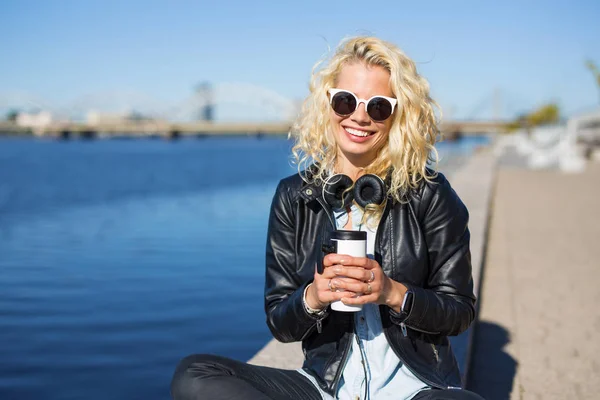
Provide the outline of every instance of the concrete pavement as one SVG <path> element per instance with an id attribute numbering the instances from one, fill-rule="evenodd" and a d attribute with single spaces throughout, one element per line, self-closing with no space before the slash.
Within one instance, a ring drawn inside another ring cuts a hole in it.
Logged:
<path id="1" fill-rule="evenodd" d="M 600 329 L 600 163 L 590 162 L 583 174 L 567 175 L 557 171 L 534 171 L 503 166 L 498 171 L 480 301 L 479 323 L 476 329 L 468 387 L 488 399 L 600 399 L 600 339 L 596 336 Z"/>

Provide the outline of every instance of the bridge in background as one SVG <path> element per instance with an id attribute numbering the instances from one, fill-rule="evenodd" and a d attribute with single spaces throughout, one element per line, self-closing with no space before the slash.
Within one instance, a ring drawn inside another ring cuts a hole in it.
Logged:
<path id="1" fill-rule="evenodd" d="M 287 135 L 291 128 L 291 122 L 251 122 L 243 123 L 203 122 L 174 123 L 166 121 L 124 121 L 125 122 L 89 125 L 82 123 L 56 123 L 37 128 L 20 127 L 15 124 L 6 122 L 0 123 L 0 133 L 15 134 L 33 134 L 37 136 L 66 139 L 78 137 L 85 138 L 109 138 L 124 137 L 135 138 L 152 137 L 177 138 L 187 136 L 208 136 L 221 135 L 246 136 Z M 450 140 L 465 135 L 476 135 L 501 133 L 505 131 L 506 121 L 446 121 L 441 124 L 440 129 L 443 135 Z"/>
<path id="2" fill-rule="evenodd" d="M 286 135 L 291 127 L 291 122 L 300 110 L 301 104 L 299 100 L 291 99 L 269 89 L 246 83 L 222 83 L 214 84 L 206 82 L 197 86 L 188 97 L 173 103 L 165 103 L 143 93 L 121 91 L 94 93 L 83 96 L 60 106 L 28 93 L 0 94 L 0 109 L 33 110 L 45 112 L 45 119 L 35 114 L 28 120 L 34 122 L 13 124 L 0 121 L 0 133 L 29 133 L 39 136 L 63 138 L 80 137 L 88 138 L 119 137 L 160 137 L 173 138 L 185 136 L 230 135 Z M 500 95 L 495 93 L 479 101 L 476 109 L 465 120 L 454 120 L 450 117 L 440 125 L 440 130 L 448 139 L 464 135 L 489 134 L 504 132 L 506 123 L 502 118 Z M 494 112 L 490 115 L 484 111 L 490 109 Z"/>

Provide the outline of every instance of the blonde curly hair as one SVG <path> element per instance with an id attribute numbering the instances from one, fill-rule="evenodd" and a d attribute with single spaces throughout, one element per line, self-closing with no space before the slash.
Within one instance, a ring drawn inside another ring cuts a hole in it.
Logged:
<path id="1" fill-rule="evenodd" d="M 438 163 L 438 155 L 434 146 L 439 136 L 438 123 L 434 110 L 440 110 L 429 94 L 429 83 L 417 73 L 415 63 L 409 58 L 395 45 L 377 38 L 361 36 L 343 40 L 330 59 L 318 62 L 313 69 L 309 87 L 310 93 L 304 102 L 301 111 L 290 132 L 290 137 L 296 141 L 291 151 L 296 164 L 304 180 L 323 182 L 334 172 L 337 158 L 337 148 L 331 125 L 328 89 L 335 88 L 337 79 L 343 67 L 348 64 L 361 63 L 371 66 L 381 66 L 390 73 L 390 86 L 394 97 L 398 99 L 398 110 L 392 115 L 393 119 L 386 144 L 380 148 L 376 157 L 364 170 L 365 174 L 375 174 L 388 182 L 388 195 L 397 201 L 404 202 L 409 191 L 417 188 L 422 180 L 431 181 L 435 176 L 435 169 L 428 169 L 428 162 Z M 365 212 L 379 217 L 383 208 L 379 206 Z M 309 166 L 312 174 L 306 174 Z"/>

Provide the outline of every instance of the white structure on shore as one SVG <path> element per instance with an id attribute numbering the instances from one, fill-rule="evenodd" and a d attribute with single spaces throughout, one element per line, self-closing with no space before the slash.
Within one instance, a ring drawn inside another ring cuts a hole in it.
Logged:
<path id="1" fill-rule="evenodd" d="M 597 148 L 600 144 L 600 109 L 576 116 L 569 119 L 566 125 L 543 127 L 537 127 L 528 132 L 524 130 L 520 130 L 499 139 L 496 145 L 496 153 L 502 153 L 508 147 L 513 147 L 519 155 L 526 158 L 528 166 L 536 169 L 556 167 L 565 172 L 580 172 L 585 169 L 586 153 L 590 152 L 594 158 L 598 150 Z"/>
<path id="2" fill-rule="evenodd" d="M 16 117 L 15 121 L 18 127 L 31 128 L 34 132 L 38 130 L 42 129 L 48 126 L 53 122 L 53 118 L 52 114 L 48 111 L 41 111 L 37 112 L 30 113 L 24 112 L 19 112 Z"/>
<path id="3" fill-rule="evenodd" d="M 96 111 L 89 111 L 86 115 L 86 123 L 90 126 L 108 125 L 115 124 L 121 124 L 134 121 L 135 122 L 148 121 L 152 120 L 152 119 L 135 112 L 113 113 L 104 113 Z"/>

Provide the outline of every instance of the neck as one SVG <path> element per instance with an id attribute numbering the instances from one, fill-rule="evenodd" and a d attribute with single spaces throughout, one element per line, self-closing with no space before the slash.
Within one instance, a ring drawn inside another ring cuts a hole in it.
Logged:
<path id="1" fill-rule="evenodd" d="M 368 160 L 368 162 L 363 158 L 361 159 L 352 157 L 348 157 L 340 152 L 338 159 L 336 163 L 336 172 L 345 174 L 355 181 L 364 174 L 364 171 L 367 166 L 369 166 L 372 160 Z"/>

